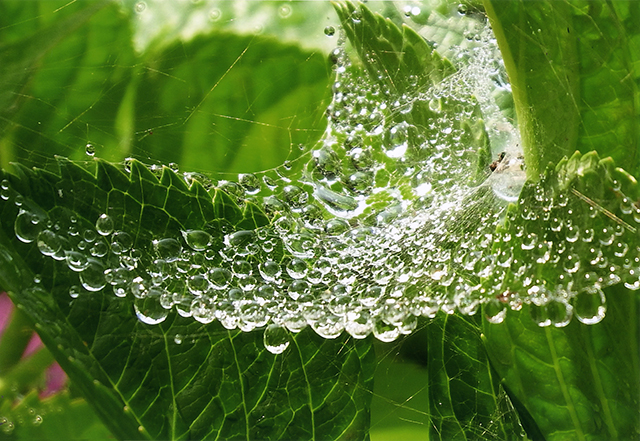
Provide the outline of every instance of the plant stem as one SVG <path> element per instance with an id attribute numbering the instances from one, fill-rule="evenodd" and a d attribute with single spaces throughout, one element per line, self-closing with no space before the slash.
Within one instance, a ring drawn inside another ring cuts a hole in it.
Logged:
<path id="1" fill-rule="evenodd" d="M 33 330 L 29 319 L 25 313 L 14 307 L 10 321 L 5 330 L 0 338 L 0 376 L 3 376 L 17 364 L 18 364 L 33 334 Z"/>

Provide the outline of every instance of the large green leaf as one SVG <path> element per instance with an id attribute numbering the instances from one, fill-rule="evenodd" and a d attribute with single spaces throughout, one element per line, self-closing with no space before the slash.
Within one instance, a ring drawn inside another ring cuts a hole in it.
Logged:
<path id="1" fill-rule="evenodd" d="M 536 428 L 546 440 L 576 439 L 587 440 L 614 439 L 636 439 L 640 433 L 640 353 L 638 324 L 638 238 L 637 234 L 638 208 L 632 201 L 637 200 L 638 186 L 636 180 L 621 169 L 615 167 L 611 158 L 600 160 L 594 152 L 583 156 L 578 152 L 569 159 L 565 159 L 555 168 L 550 168 L 540 181 L 525 186 L 518 207 L 512 206 L 494 244 L 494 254 L 500 263 L 486 283 L 487 291 L 495 297 L 484 310 L 492 324 L 485 322 L 484 331 L 488 353 L 508 392 L 536 420 L 530 428 Z M 514 310 L 506 311 L 507 304 Z"/>
<path id="2" fill-rule="evenodd" d="M 60 174 L 19 168 L 19 176 L 4 174 L 3 186 L 9 188 L 10 196 L 0 204 L 2 259 L 0 279 L 19 308 L 29 315 L 41 337 L 78 388 L 117 437 L 127 439 L 262 438 L 287 439 L 363 439 L 366 435 L 373 359 L 369 340 L 356 341 L 346 338 L 325 341 L 308 329 L 291 336 L 291 348 L 279 356 L 265 350 L 262 332 L 227 331 L 219 322 L 205 324 L 159 308 L 158 299 L 121 298 L 101 288 L 106 282 L 101 259 L 89 260 L 79 280 L 86 290 L 78 288 L 78 275 L 67 266 L 77 257 L 67 247 L 88 237 L 101 213 L 109 213 L 114 228 L 128 232 L 135 260 L 128 277 L 149 271 L 154 250 L 151 240 L 180 235 L 180 231 L 206 230 L 220 239 L 220 230 L 237 226 L 250 230 L 265 224 L 267 218 L 248 201 L 242 209 L 224 192 L 214 188 L 210 196 L 197 181 L 188 186 L 169 169 L 164 167 L 160 181 L 147 168 L 135 161 L 130 164 L 130 176 L 101 160 L 96 161 L 96 175 L 60 158 Z M 51 237 L 55 233 L 61 247 L 54 254 L 67 248 L 66 259 L 43 259 L 39 250 L 54 251 L 43 246 Z M 148 320 L 167 317 L 162 323 L 154 326 L 138 321 L 135 312 Z M 30 236 L 30 225 L 42 231 L 38 238 Z M 92 243 L 97 246 L 104 239 L 94 236 Z M 20 223 L 29 212 L 29 224 Z M 187 288 L 173 287 L 179 295 Z"/>
<path id="3" fill-rule="evenodd" d="M 534 179 L 551 163 L 556 164 L 565 156 L 569 156 L 576 150 L 586 153 L 595 149 L 602 157 L 610 155 L 632 173 L 637 174 L 638 128 L 639 119 L 638 70 L 640 33 L 637 24 L 640 14 L 639 2 L 559 1 L 513 2 L 486 0 L 485 5 L 501 49 L 513 92 L 529 176 Z"/>
<path id="4" fill-rule="evenodd" d="M 103 159 L 121 161 L 130 156 L 177 164 L 192 171 L 248 172 L 275 167 L 298 152 L 298 143 L 310 144 L 320 137 L 324 123 L 323 112 L 329 93 L 329 71 L 325 57 L 319 52 L 308 52 L 270 37 L 230 34 L 214 30 L 185 42 L 149 44 L 144 53 L 135 52 L 128 18 L 113 1 L 100 4 L 84 1 L 66 8 L 62 3 L 38 9 L 36 2 L 9 3 L 3 16 L 4 20 L 24 15 L 20 23 L 7 22 L 0 58 L 2 66 L 3 97 L 1 133 L 3 167 L 16 160 L 32 165 L 40 164 L 54 153 L 74 159 L 86 158 L 86 146 Z M 263 145 L 263 155 L 254 155 L 251 149 L 258 139 Z"/>

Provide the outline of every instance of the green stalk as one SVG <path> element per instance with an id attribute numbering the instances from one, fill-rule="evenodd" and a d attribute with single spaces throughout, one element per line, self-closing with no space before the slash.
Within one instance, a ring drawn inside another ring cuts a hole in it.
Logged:
<path id="1" fill-rule="evenodd" d="M 0 378 L 0 396 L 12 396 L 12 388 L 18 386 L 18 392 L 23 393 L 32 388 L 38 386 L 46 369 L 54 362 L 54 358 L 46 348 L 42 348 L 18 363 L 5 375 Z"/>
<path id="2" fill-rule="evenodd" d="M 0 337 L 0 376 L 3 376 L 19 362 L 33 334 L 33 330 L 29 319 L 25 313 L 16 308 L 12 312 L 11 318 L 9 323 Z"/>

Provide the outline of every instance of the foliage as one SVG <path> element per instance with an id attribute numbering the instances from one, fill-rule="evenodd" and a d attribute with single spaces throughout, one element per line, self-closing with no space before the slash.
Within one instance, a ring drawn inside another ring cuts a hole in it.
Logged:
<path id="1" fill-rule="evenodd" d="M 35 382 L 26 380 L 0 404 L 1 433 L 11 439 L 55 436 L 94 437 L 109 432 L 118 439 L 366 439 L 382 435 L 371 418 L 382 372 L 394 351 L 423 362 L 417 377 L 426 402 L 418 420 L 433 439 L 636 439 L 640 434 L 640 370 L 637 321 L 640 260 L 637 172 L 638 116 L 637 29 L 639 2 L 508 2 L 488 0 L 482 4 L 434 2 L 404 14 L 413 17 L 417 32 L 397 12 L 379 15 L 362 4 L 345 1 L 333 5 L 352 48 L 351 59 L 342 47 L 327 56 L 269 35 L 248 35 L 231 23 L 194 36 L 171 30 L 154 34 L 135 34 L 148 4 L 11 2 L 0 3 L 0 161 L 4 169 L 0 174 L 0 284 L 48 347 L 38 372 L 54 357 L 71 379 L 71 389 L 39 401 Z M 370 256 L 393 255 L 396 268 L 411 268 L 419 282 L 399 295 L 371 294 L 370 275 L 338 275 L 367 289 L 341 292 L 346 284 L 316 282 L 315 294 L 294 291 L 314 269 L 316 248 L 323 257 L 344 250 L 355 273 Z M 489 16 L 514 96 L 495 86 L 493 95 L 476 93 L 464 68 L 467 56 L 488 41 L 473 37 Z M 375 232 L 397 229 L 430 207 L 450 206 L 452 200 L 462 207 L 434 212 L 437 218 L 405 234 L 427 238 L 420 244 L 431 254 L 417 264 L 413 242 L 379 243 Z M 498 190 L 518 180 L 517 136 L 506 138 L 492 126 L 516 117 L 528 180 L 516 203 L 505 209 Z M 250 287 L 255 299 L 246 302 L 230 280 L 247 285 L 253 276 L 241 273 L 229 251 L 233 244 L 256 275 L 287 288 L 292 299 Z M 0 348 L 14 353 L 0 365 L 0 379 L 10 378 L 27 341 L 7 337 Z M 447 143 L 453 113 L 457 139 L 444 153 L 422 148 L 432 139 Z M 252 11 L 289 19 L 293 10 L 265 4 Z M 384 349 L 369 333 L 386 342 L 402 336 L 402 343 Z M 209 8 L 209 17 L 216 22 L 229 6 Z M 397 299 L 406 297 L 412 313 L 389 318 L 406 306 Z M 350 296 L 373 306 L 351 310 Z M 510 164 L 489 163 L 504 149 Z M 358 243 L 381 247 L 368 257 Z M 185 18 L 206 12 L 196 2 Z M 34 407 L 44 415 L 33 426 Z M 453 10 L 447 25 L 442 17 Z"/>

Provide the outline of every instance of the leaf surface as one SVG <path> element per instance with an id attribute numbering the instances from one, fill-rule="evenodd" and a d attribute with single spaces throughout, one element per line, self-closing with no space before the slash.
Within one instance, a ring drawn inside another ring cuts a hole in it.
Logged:
<path id="1" fill-rule="evenodd" d="M 523 2 L 485 1 L 486 8 L 500 46 L 512 87 L 529 176 L 535 179 L 549 163 L 556 164 L 565 156 L 569 156 L 576 150 L 586 153 L 595 149 L 602 157 L 611 156 L 633 174 L 637 172 L 638 130 L 638 53 L 639 35 L 637 25 L 640 9 L 638 2 L 549 1 Z"/>
<path id="2" fill-rule="evenodd" d="M 131 162 L 129 176 L 102 160 L 96 161 L 96 175 L 60 158 L 60 174 L 19 168 L 19 177 L 4 174 L 14 194 L 2 204 L 2 257 L 1 284 L 9 288 L 13 301 L 31 317 L 40 336 L 72 380 L 117 437 L 128 439 L 340 439 L 364 439 L 368 425 L 368 402 L 373 363 L 369 340 L 357 341 L 347 338 L 323 340 L 308 329 L 290 336 L 291 348 L 277 357 L 265 350 L 262 332 L 227 331 L 219 322 L 204 324 L 173 312 L 158 310 L 157 299 L 153 299 L 154 311 L 144 299 L 122 298 L 97 287 L 106 283 L 100 260 L 90 260 L 80 279 L 68 266 L 69 260 L 44 259 L 37 246 L 42 240 L 25 243 L 28 238 L 18 218 L 28 210 L 44 228 L 58 226 L 63 247 L 83 240 L 81 235 L 106 211 L 118 231 L 127 231 L 145 266 L 130 273 L 144 275 L 158 249 L 151 246 L 152 241 L 190 229 L 204 229 L 220 238 L 220 228 L 241 225 L 255 229 L 267 221 L 258 208 L 242 209 L 223 190 L 212 189 L 213 199 L 197 181 L 189 187 L 167 167 L 159 179 L 139 162 Z M 154 327 L 137 320 L 136 313 L 149 319 L 159 312 L 167 318 Z M 78 298 L 70 298 L 70 286 L 80 290 Z M 34 274 L 40 274 L 41 282 L 33 284 Z M 179 295 L 186 287 L 173 287 Z"/>

